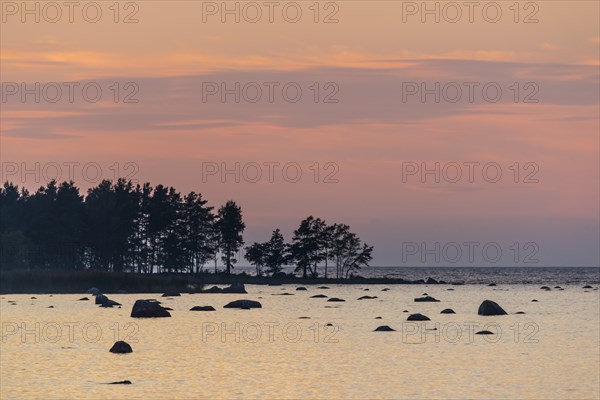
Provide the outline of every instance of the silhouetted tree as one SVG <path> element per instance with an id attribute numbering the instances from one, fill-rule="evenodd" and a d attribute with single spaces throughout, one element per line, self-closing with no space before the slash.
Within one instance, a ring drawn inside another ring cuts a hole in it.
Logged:
<path id="1" fill-rule="evenodd" d="M 222 259 L 226 266 L 227 275 L 231 273 L 232 265 L 236 263 L 235 254 L 244 243 L 242 234 L 245 228 L 245 224 L 242 219 L 242 212 L 240 207 L 233 201 L 228 201 L 225 205 L 220 208 L 218 212 L 218 217 L 217 226 L 220 233 L 220 247 L 223 254 Z"/>

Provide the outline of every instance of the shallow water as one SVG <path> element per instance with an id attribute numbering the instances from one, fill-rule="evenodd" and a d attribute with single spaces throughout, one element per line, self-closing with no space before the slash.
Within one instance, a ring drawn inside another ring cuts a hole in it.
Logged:
<path id="1" fill-rule="evenodd" d="M 77 301 L 82 295 L 2 295 L 0 306 L 3 338 L 1 349 L 1 398 L 179 399 L 198 398 L 493 398 L 595 399 L 600 397 L 600 291 L 582 289 L 580 285 L 562 285 L 565 290 L 542 291 L 539 285 L 461 286 L 391 285 L 389 291 L 381 291 L 384 285 L 331 285 L 329 290 L 308 286 L 308 291 L 295 291 L 296 285 L 272 286 L 247 286 L 248 294 L 188 294 L 160 301 L 173 309 L 172 318 L 134 319 L 129 316 L 136 298 L 160 298 L 155 294 L 109 295 L 124 307 L 103 310 L 90 301 Z M 477 316 L 477 308 L 484 298 L 498 302 L 510 315 L 494 317 Z M 227 302 L 243 298 L 259 300 L 264 308 L 251 310 L 223 309 Z M 108 351 L 116 339 L 127 340 L 135 352 L 119 356 Z M 431 322 L 407 323 L 405 310 L 429 315 Z M 308 297 L 318 293 L 347 300 L 341 304 Z M 189 312 L 193 305 L 213 305 L 216 312 Z M 440 303 L 414 303 L 425 292 L 438 299 Z M 372 332 L 379 325 L 390 325 L 397 332 Z M 484 328 L 498 333 L 492 336 L 472 335 Z M 105 383 L 128 379 L 133 385 L 109 385 Z M 443 308 L 453 308 L 457 314 L 441 315 Z M 379 296 L 372 300 L 356 300 L 363 295 Z M 273 295 L 288 292 L 294 296 Z"/>

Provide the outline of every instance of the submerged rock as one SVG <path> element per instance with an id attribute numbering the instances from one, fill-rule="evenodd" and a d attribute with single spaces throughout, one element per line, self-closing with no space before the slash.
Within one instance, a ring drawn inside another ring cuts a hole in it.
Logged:
<path id="1" fill-rule="evenodd" d="M 131 353 L 133 351 L 131 347 L 127 342 L 123 341 L 118 341 L 113 344 L 113 345 L 109 351 L 112 353 L 123 354 L 127 353 Z"/>
<path id="2" fill-rule="evenodd" d="M 455 311 L 449 308 L 443 310 L 439 313 L 444 314 L 455 314 Z"/>
<path id="3" fill-rule="evenodd" d="M 407 321 L 430 321 L 430 318 L 422 314 L 418 313 L 414 314 L 412 314 L 407 317 Z"/>
<path id="4" fill-rule="evenodd" d="M 146 318 L 167 317 L 171 317 L 171 315 L 158 301 L 154 300 L 136 300 L 131 313 L 131 317 L 138 318 Z"/>
<path id="5" fill-rule="evenodd" d="M 503 315 L 507 315 L 507 312 L 500 306 L 496 303 L 492 301 L 488 300 L 484 300 L 479 307 L 478 311 L 478 315 L 488 316 Z"/>
<path id="6" fill-rule="evenodd" d="M 225 305 L 224 308 L 238 308 L 245 309 L 258 308 L 262 308 L 262 307 L 261 303 L 257 301 L 247 300 L 236 300 Z"/>
<path id="7" fill-rule="evenodd" d="M 194 306 L 188 311 L 216 311 L 216 309 L 214 307 L 210 306 Z"/>
<path id="8" fill-rule="evenodd" d="M 375 329 L 374 332 L 387 332 L 394 331 L 396 330 L 390 327 L 391 326 L 384 325 L 382 326 L 380 326 Z"/>
<path id="9" fill-rule="evenodd" d="M 426 297 L 416 298 L 413 300 L 416 302 L 438 302 L 440 301 L 430 296 L 424 296 Z"/>
<path id="10" fill-rule="evenodd" d="M 329 287 L 325 286 L 320 286 L 316 288 L 320 289 L 331 289 Z"/>

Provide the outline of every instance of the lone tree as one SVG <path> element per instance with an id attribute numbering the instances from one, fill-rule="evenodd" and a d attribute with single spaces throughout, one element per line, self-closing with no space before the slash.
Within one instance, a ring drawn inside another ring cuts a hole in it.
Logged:
<path id="1" fill-rule="evenodd" d="M 335 224 L 333 232 L 333 242 L 332 251 L 329 256 L 336 261 L 336 278 L 348 278 L 349 274 L 355 271 L 360 270 L 362 266 L 367 266 L 372 259 L 372 255 L 373 247 L 362 243 L 361 239 L 354 233 L 350 231 L 350 226 L 342 224 Z"/>
<path id="2" fill-rule="evenodd" d="M 231 273 L 232 264 L 235 264 L 237 261 L 234 257 L 238 250 L 242 247 L 244 243 L 242 234 L 245 228 L 245 224 L 242 219 L 242 215 L 241 208 L 233 201 L 229 201 L 219 209 L 217 227 L 220 233 L 221 239 L 220 244 L 220 248 L 223 254 L 221 259 L 226 265 L 226 270 L 227 274 Z"/>

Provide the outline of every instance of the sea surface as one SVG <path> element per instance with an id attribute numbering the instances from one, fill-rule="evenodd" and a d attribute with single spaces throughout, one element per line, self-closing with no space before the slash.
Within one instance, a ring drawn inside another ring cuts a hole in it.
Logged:
<path id="1" fill-rule="evenodd" d="M 597 270 L 537 270 L 509 275 L 507 270 L 489 275 L 457 269 L 456 279 L 431 269 L 416 272 L 400 271 L 409 279 L 434 278 L 466 281 L 467 285 L 329 285 L 329 290 L 307 285 L 307 291 L 296 291 L 297 285 L 269 286 L 245 285 L 249 294 L 188 294 L 166 299 L 157 294 L 109 294 L 110 298 L 123 304 L 121 308 L 98 308 L 90 295 L 7 294 L 0 296 L 2 335 L 0 358 L 0 399 L 298 399 L 388 399 L 392 398 L 427 399 L 600 399 L 600 298 Z M 129 317 L 134 301 L 154 297 L 173 309 L 171 318 L 139 319 Z M 508 316 L 477 316 L 478 306 L 486 299 L 496 301 L 508 312 Z M 230 301 L 245 298 L 261 302 L 263 308 L 248 310 L 222 308 Z M 134 353 L 119 355 L 108 351 L 117 339 L 130 342 Z M 427 315 L 432 321 L 414 323 L 405 321 L 412 312 Z M 441 301 L 433 303 L 418 303 L 413 300 L 425 293 Z M 215 312 L 190 312 L 194 305 L 213 305 Z M 372 332 L 380 325 L 392 326 L 395 332 Z M 112 385 L 108 382 L 130 380 L 132 385 Z M 474 335 L 479 330 L 490 330 L 494 335 Z M 457 314 L 439 314 L 445 308 L 452 308 Z M 328 302 L 331 297 L 343 298 L 346 302 Z M 310 298 L 316 294 L 324 294 L 329 298 Z M 550 291 L 539 289 L 543 284 L 552 287 Z M 366 295 L 378 298 L 357 300 Z M 492 280 L 498 286 L 486 286 Z M 85 296 L 91 301 L 77 301 Z"/>

